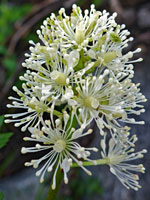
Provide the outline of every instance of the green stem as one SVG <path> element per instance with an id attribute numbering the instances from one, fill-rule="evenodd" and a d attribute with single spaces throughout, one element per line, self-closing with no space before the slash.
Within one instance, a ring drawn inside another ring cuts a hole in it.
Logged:
<path id="1" fill-rule="evenodd" d="M 63 174 L 60 169 L 57 171 L 56 178 L 56 187 L 54 191 L 51 186 L 53 184 L 51 182 L 50 186 L 46 200 L 56 200 L 57 198 L 57 197 L 61 183 L 63 178 Z M 52 182 L 54 180 L 50 181 Z"/>
<path id="2" fill-rule="evenodd" d="M 54 115 L 61 119 L 62 119 L 62 113 L 58 111 L 54 110 L 53 113 Z"/>
<path id="3" fill-rule="evenodd" d="M 95 163 L 94 163 L 90 161 L 88 161 L 82 162 L 82 166 L 91 166 L 100 165 L 109 164 L 109 162 L 108 158 L 104 158 L 106 159 L 101 159 L 95 160 Z M 73 163 L 71 167 L 73 168 L 76 167 L 80 167 L 77 163 Z"/>
<path id="4" fill-rule="evenodd" d="M 62 119 L 63 115 L 62 117 L 62 113 L 56 110 L 53 110 L 53 115 L 57 116 L 59 119 Z M 47 109 L 46 113 L 47 112 L 50 113 L 51 111 L 51 109 Z"/>
<path id="5" fill-rule="evenodd" d="M 56 184 L 57 182 L 55 190 L 52 190 L 52 186 L 51 188 L 52 183 L 51 183 L 48 193 L 46 200 L 55 200 L 57 199 L 57 195 L 59 191 L 60 186 L 63 178 L 63 174 L 60 169 L 57 171 L 56 178 Z M 82 162 L 82 166 L 91 166 L 98 165 L 109 164 L 109 159 L 107 158 L 103 159 L 99 159 L 94 161 L 96 162 L 94 163 L 90 161 L 88 161 Z M 73 168 L 76 167 L 80 167 L 77 163 L 73 163 L 71 167 Z"/>

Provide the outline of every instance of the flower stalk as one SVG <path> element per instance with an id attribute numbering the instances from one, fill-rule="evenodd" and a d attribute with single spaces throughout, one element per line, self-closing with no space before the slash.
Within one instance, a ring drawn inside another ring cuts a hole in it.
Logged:
<path id="1" fill-rule="evenodd" d="M 51 189 L 53 188 L 51 187 L 52 183 L 51 183 L 48 193 L 46 200 L 56 200 L 57 198 L 60 186 L 63 179 L 63 173 L 60 169 L 57 171 L 56 180 L 57 184 L 55 190 Z M 94 161 L 96 162 L 88 161 L 82 162 L 82 166 L 88 166 L 103 165 L 108 164 L 108 159 L 106 158 L 104 159 L 99 159 Z M 81 167 L 76 163 L 72 163 L 71 169 L 72 168 Z"/>
<path id="2" fill-rule="evenodd" d="M 82 162 L 82 165 L 85 166 L 91 166 L 102 165 L 106 165 L 104 164 L 108 165 L 108 161 L 109 163 L 108 158 L 103 158 L 105 159 L 100 159 L 93 161 L 86 161 Z M 71 167 L 73 168 L 80 167 L 77 163 L 73 163 Z"/>
<path id="3" fill-rule="evenodd" d="M 49 189 L 46 199 L 47 200 L 56 200 L 58 196 L 59 191 L 61 184 L 61 183 L 63 179 L 63 172 L 59 169 L 57 172 L 56 178 L 57 184 L 55 189 L 52 189 L 51 185 L 53 184 L 51 182 Z"/>

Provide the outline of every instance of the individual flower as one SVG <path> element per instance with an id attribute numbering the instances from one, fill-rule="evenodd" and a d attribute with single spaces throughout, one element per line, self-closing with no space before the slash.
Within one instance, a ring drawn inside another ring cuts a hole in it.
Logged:
<path id="1" fill-rule="evenodd" d="M 40 92 L 32 86 L 33 87 L 27 87 L 27 86 L 24 82 L 23 86 L 24 90 L 22 93 L 15 85 L 13 88 L 13 89 L 19 96 L 19 98 L 14 97 L 10 96 L 9 99 L 12 100 L 12 104 L 7 104 L 7 107 L 10 108 L 14 108 L 21 109 L 21 112 L 16 114 L 6 114 L 5 117 L 8 118 L 13 118 L 11 119 L 7 119 L 6 118 L 5 123 L 9 123 L 14 122 L 16 127 L 21 126 L 22 126 L 21 130 L 24 131 L 26 131 L 27 127 L 32 126 L 39 128 L 41 123 L 42 121 L 43 123 L 43 117 L 44 113 L 50 113 L 52 109 L 52 106 L 49 106 L 49 102 L 44 101 L 46 100 L 41 100 L 42 98 L 42 94 L 40 90 Z"/>
<path id="2" fill-rule="evenodd" d="M 39 43 L 35 44 L 31 42 L 35 47 L 30 48 L 32 54 L 28 54 L 25 56 L 29 57 L 22 65 L 26 68 L 31 70 L 27 70 L 28 75 L 22 76 L 19 78 L 24 81 L 25 81 L 29 84 L 34 86 L 35 88 L 40 90 L 43 95 L 42 100 L 47 98 L 49 97 L 56 103 L 61 104 L 61 100 L 63 101 L 68 100 L 68 98 L 73 96 L 73 92 L 72 88 L 74 85 L 74 80 L 76 75 L 77 77 L 79 72 L 81 74 L 79 75 L 84 75 L 93 65 L 93 63 L 89 63 L 83 70 L 82 68 L 76 71 L 75 69 L 79 61 L 79 54 L 77 50 L 74 50 L 69 53 L 63 52 L 62 49 L 46 47 L 40 45 Z M 30 77 L 32 77 L 32 81 L 31 79 Z"/>
<path id="3" fill-rule="evenodd" d="M 119 180 L 127 189 L 132 189 L 137 190 L 142 187 L 138 184 L 139 176 L 136 174 L 134 173 L 139 172 L 145 173 L 145 169 L 142 164 L 137 164 L 139 165 L 133 164 L 131 164 L 131 161 L 141 158 L 143 158 L 144 154 L 148 151 L 144 149 L 138 152 L 135 152 L 134 147 L 135 147 L 135 143 L 137 140 L 137 139 L 136 135 L 134 135 L 129 139 L 130 143 L 124 141 L 124 143 L 122 143 L 120 142 L 120 138 L 111 138 L 109 141 L 108 147 L 107 149 L 106 138 L 106 134 L 104 135 L 104 139 L 101 140 L 101 147 L 102 149 L 101 154 L 103 158 L 107 159 L 107 163 L 110 167 L 110 170 Z"/>
<path id="4" fill-rule="evenodd" d="M 60 45 L 58 45 L 54 47 L 52 47 L 38 43 L 34 43 L 31 39 L 29 42 L 32 46 L 29 48 L 30 52 L 31 53 L 26 53 L 25 55 L 27 58 L 23 64 L 23 67 L 29 68 L 36 71 L 39 71 L 45 68 L 47 71 L 51 71 L 51 68 L 55 70 L 59 70 L 59 68 L 61 72 L 63 67 L 65 64 L 66 66 L 64 70 L 72 71 L 74 67 L 78 64 L 79 58 L 79 52 L 76 50 L 74 50 L 68 53 L 62 49 Z M 36 65 L 37 63 L 38 65 L 38 66 Z"/>
<path id="5" fill-rule="evenodd" d="M 65 54 L 65 55 L 60 51 L 57 49 L 48 48 L 43 46 L 40 46 L 40 44 L 35 44 L 35 47 L 30 48 L 31 52 L 32 52 L 31 55 L 28 54 L 29 57 L 23 65 L 25 67 L 31 70 L 31 74 L 34 78 L 33 82 L 30 84 L 36 85 L 39 90 L 43 90 L 43 84 L 45 88 L 46 87 L 51 87 L 51 88 L 53 92 L 53 96 L 57 99 L 61 97 L 65 94 L 66 88 L 71 87 L 72 85 L 72 81 L 74 73 L 74 69 L 73 71 L 74 66 L 78 63 L 79 57 L 78 52 L 74 51 L 69 54 Z M 48 90 L 45 92 L 47 93 L 47 97 L 51 96 L 52 98 L 51 91 L 49 91 L 49 96 L 48 94 Z M 26 79 L 27 78 L 22 76 L 21 80 L 29 81 Z M 40 52 L 42 48 L 43 48 L 42 52 Z"/>
<path id="6" fill-rule="evenodd" d="M 143 121 L 137 122 L 132 118 L 128 118 L 130 114 L 134 114 L 138 115 L 145 111 L 140 103 L 146 101 L 145 96 L 141 93 L 139 87 L 138 89 L 139 84 L 135 84 L 131 82 L 131 80 L 127 78 L 119 82 L 109 77 L 109 71 L 105 70 L 102 75 L 96 76 L 86 76 L 84 80 L 82 77 L 76 79 L 77 86 L 76 88 L 77 94 L 74 98 L 74 105 L 77 112 L 76 116 L 80 124 L 84 123 L 82 122 L 89 124 L 94 118 L 100 130 L 100 132 L 103 136 L 103 128 L 114 129 L 114 130 L 122 124 L 117 122 L 137 123 L 141 124 L 145 123 Z"/>
<path id="7" fill-rule="evenodd" d="M 36 175 L 41 177 L 39 182 L 43 182 L 46 171 L 51 172 L 54 167 L 54 171 L 52 189 L 55 189 L 56 185 L 56 176 L 57 172 L 60 168 L 63 170 L 64 176 L 64 181 L 67 185 L 68 181 L 67 174 L 70 169 L 72 162 L 75 162 L 79 166 L 89 175 L 91 175 L 91 172 L 84 167 L 81 160 L 82 159 L 92 161 L 88 158 L 90 155 L 90 151 L 97 151 L 97 149 L 95 148 L 85 148 L 80 146 L 76 139 L 80 138 L 92 133 L 92 129 L 89 129 L 87 132 L 83 133 L 84 126 L 81 127 L 75 130 L 75 128 L 72 128 L 73 115 L 71 116 L 71 120 L 67 112 L 63 112 L 64 117 L 64 121 L 63 128 L 61 128 L 62 124 L 61 125 L 62 122 L 58 119 L 56 119 L 54 123 L 53 119 L 45 121 L 45 126 L 42 127 L 42 130 L 37 129 L 33 127 L 28 129 L 31 133 L 31 137 L 25 137 L 24 140 L 27 141 L 32 141 L 36 142 L 36 143 L 35 147 L 23 147 L 21 151 L 23 154 L 28 153 L 32 153 L 36 152 L 45 151 L 45 155 L 44 155 L 40 158 L 39 159 L 31 160 L 31 162 L 27 162 L 26 161 L 25 166 L 33 166 L 34 168 L 38 168 L 40 163 L 44 161 L 45 161 L 44 165 L 41 168 L 41 169 L 36 172 Z"/>

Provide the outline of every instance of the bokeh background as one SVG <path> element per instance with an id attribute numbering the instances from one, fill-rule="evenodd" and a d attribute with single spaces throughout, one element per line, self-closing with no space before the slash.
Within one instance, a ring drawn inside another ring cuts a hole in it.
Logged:
<path id="1" fill-rule="evenodd" d="M 145 120 L 146 124 L 144 126 L 136 125 L 132 126 L 132 134 L 136 133 L 139 138 L 137 145 L 137 151 L 144 148 L 148 149 L 148 153 L 142 161 L 147 169 L 145 174 L 140 175 L 142 188 L 137 192 L 125 189 L 116 178 L 109 171 L 108 167 L 104 166 L 96 167 L 90 167 L 93 173 L 93 177 L 87 177 L 84 173 L 77 169 L 70 172 L 70 181 L 68 185 L 62 184 L 58 199 L 61 200 L 143 200 L 150 200 L 150 101 L 150 15 L 150 0 L 62 0 L 1 0 L 0 3 L 0 139 L 4 140 L 3 136 L 5 132 L 9 136 L 5 140 L 9 140 L 5 147 L 0 147 L 0 193 L 0 200 L 4 198 L 6 200 L 44 200 L 49 186 L 50 179 L 49 174 L 43 184 L 39 184 L 39 180 L 35 175 L 35 170 L 31 168 L 25 168 L 23 164 L 26 161 L 31 159 L 33 155 L 29 155 L 25 156 L 21 155 L 20 150 L 22 146 L 26 146 L 22 139 L 24 135 L 21 131 L 12 124 L 7 125 L 3 123 L 3 114 L 17 111 L 13 110 L 7 110 L 6 105 L 9 102 L 7 97 L 14 94 L 11 89 L 14 84 L 21 89 L 21 81 L 17 78 L 24 73 L 21 64 L 25 58 L 23 53 L 27 52 L 29 47 L 28 40 L 38 41 L 36 31 L 42 23 L 43 19 L 50 15 L 51 12 L 57 12 L 61 7 L 65 7 L 67 13 L 70 14 L 72 4 L 76 3 L 81 6 L 83 10 L 89 8 L 91 3 L 94 3 L 97 9 L 101 10 L 105 9 L 111 13 L 118 12 L 117 22 L 121 24 L 126 24 L 127 28 L 131 31 L 131 34 L 135 39 L 126 50 L 133 50 L 138 47 L 142 48 L 142 52 L 137 55 L 143 57 L 144 61 L 135 65 L 135 73 L 134 82 L 140 82 L 142 91 L 148 100 L 145 104 L 146 112 L 136 118 L 139 120 Z M 97 134 L 82 141 L 82 145 L 97 145 Z M 93 123 L 93 128 L 96 128 Z"/>

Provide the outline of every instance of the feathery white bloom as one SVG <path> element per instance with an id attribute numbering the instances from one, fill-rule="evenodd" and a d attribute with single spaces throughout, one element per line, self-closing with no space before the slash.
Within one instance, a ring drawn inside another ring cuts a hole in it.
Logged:
<path id="1" fill-rule="evenodd" d="M 130 78 L 132 78 L 134 74 L 133 68 L 133 64 L 137 62 L 140 62 L 144 59 L 140 58 L 135 60 L 132 60 L 132 58 L 135 54 L 140 52 L 141 51 L 140 47 L 133 51 L 130 51 L 124 54 L 123 53 L 124 48 L 128 46 L 128 42 L 133 40 L 134 39 L 130 37 L 128 40 L 127 37 L 130 33 L 126 30 L 121 30 L 125 27 L 124 25 L 120 26 L 119 27 L 119 24 L 114 33 L 113 29 L 107 30 L 105 34 L 101 38 L 101 44 L 102 45 L 98 44 L 95 46 L 91 47 L 91 49 L 87 52 L 90 57 L 90 58 L 95 60 L 97 64 L 97 68 L 95 74 L 95 75 L 99 75 L 103 69 L 109 69 L 111 73 L 110 74 L 113 78 L 117 79 L 118 76 L 123 76 L 121 77 L 127 76 Z M 114 42 L 115 38 L 119 38 L 117 39 L 121 41 L 119 42 Z"/>
<path id="2" fill-rule="evenodd" d="M 102 149 L 101 153 L 102 157 L 108 160 L 108 165 L 110 166 L 110 170 L 119 180 L 127 189 L 132 189 L 137 190 L 142 187 L 138 184 L 139 176 L 136 174 L 134 173 L 139 172 L 145 173 L 145 169 L 142 164 L 137 165 L 131 164 L 131 161 L 141 158 L 143 158 L 144 154 L 148 151 L 144 149 L 138 152 L 134 152 L 134 144 L 137 140 L 137 139 L 136 135 L 134 135 L 129 139 L 131 143 L 130 145 L 126 142 L 122 143 L 120 142 L 120 138 L 116 138 L 115 141 L 112 137 L 109 141 L 109 144 L 107 149 L 106 140 L 106 133 L 104 136 L 104 139 L 101 140 L 101 145 Z"/>
<path id="3" fill-rule="evenodd" d="M 107 16 L 110 14 L 105 11 L 101 12 L 95 10 L 94 5 L 91 5 L 91 9 L 90 12 L 87 10 L 84 11 L 84 14 L 82 14 L 82 10 L 74 4 L 72 8 L 72 11 L 71 16 L 67 16 L 65 12 L 65 9 L 61 8 L 59 12 L 59 15 L 57 16 L 56 17 L 54 13 L 51 14 L 50 18 L 48 18 L 44 21 L 44 25 L 40 28 L 42 28 L 42 34 L 40 31 L 39 34 L 40 38 L 46 38 L 44 43 L 48 43 L 49 39 L 48 35 L 46 31 L 47 30 L 53 32 L 54 35 L 56 35 L 56 43 L 59 40 L 61 43 L 62 47 L 67 48 L 78 48 L 80 51 L 83 47 L 87 51 L 87 47 L 91 47 L 88 42 L 94 43 L 92 45 L 98 40 L 101 35 L 107 28 L 112 27 L 117 25 L 114 20 L 116 16 L 116 13 L 109 17 Z M 55 41 L 55 39 L 53 44 L 54 46 Z"/>
<path id="4" fill-rule="evenodd" d="M 43 121 L 43 114 L 53 112 L 54 108 L 54 105 L 58 104 L 59 105 L 66 101 L 73 96 L 73 92 L 72 88 L 73 78 L 74 73 L 73 68 L 78 60 L 78 52 L 74 51 L 69 54 L 70 55 L 65 54 L 65 59 L 63 58 L 61 53 L 53 50 L 53 54 L 49 56 L 49 63 L 45 63 L 41 66 L 45 59 L 40 58 L 41 63 L 36 59 L 36 55 L 32 56 L 28 59 L 26 61 L 22 66 L 29 68 L 24 75 L 25 76 L 20 76 L 20 80 L 26 81 L 22 86 L 25 91 L 22 92 L 14 86 L 13 89 L 19 96 L 21 98 L 9 97 L 10 100 L 13 100 L 12 105 L 8 103 L 7 107 L 12 108 L 18 108 L 23 109 L 26 111 L 21 113 L 15 114 L 8 114 L 4 117 L 12 117 L 12 119 L 6 119 L 5 121 L 6 123 L 15 122 L 15 126 L 24 125 L 21 130 L 24 131 L 26 130 L 28 126 L 32 126 L 39 127 L 41 122 Z M 44 53 L 43 51 L 43 56 L 46 51 L 46 48 Z M 47 54 L 48 56 L 48 51 Z"/>
<path id="5" fill-rule="evenodd" d="M 43 46 L 41 47 L 40 44 L 35 44 L 35 45 L 34 49 L 32 46 L 31 51 L 31 55 L 28 54 L 29 58 L 23 63 L 23 66 L 31 70 L 27 70 L 28 76 L 26 73 L 25 75 L 20 77 L 21 80 L 25 81 L 32 86 L 32 84 L 35 88 L 40 90 L 43 95 L 41 100 L 46 100 L 46 98 L 50 97 L 52 102 L 56 103 L 61 104 L 61 100 L 63 101 L 67 100 L 73 96 L 73 92 L 72 87 L 74 83 L 75 76 L 78 76 L 78 72 L 82 75 L 86 73 L 86 71 L 90 69 L 93 64 L 94 63 L 89 63 L 84 69 L 80 69 L 76 72 L 75 68 L 79 61 L 79 52 L 76 50 L 71 51 L 70 53 L 66 53 L 64 52 L 60 49 L 49 48 L 48 47 L 48 51 L 47 48 Z M 44 51 L 40 52 L 41 48 L 43 49 L 44 47 Z M 49 52 L 50 50 L 49 49 L 51 49 L 51 53 Z"/>
<path id="6" fill-rule="evenodd" d="M 31 72 L 32 76 L 34 76 L 34 81 L 30 84 L 33 84 L 40 83 L 36 86 L 40 89 L 42 89 L 41 87 L 42 85 L 51 87 L 53 92 L 53 96 L 59 98 L 65 93 L 65 89 L 70 85 L 71 87 L 72 77 L 74 73 L 73 67 L 78 63 L 78 52 L 76 51 L 71 52 L 68 56 L 68 54 L 63 55 L 62 52 L 58 51 L 57 49 L 51 54 L 50 55 L 46 47 L 41 47 L 46 49 L 45 50 L 42 54 L 49 57 L 47 59 L 42 57 L 42 56 L 41 52 L 37 52 L 37 49 L 41 49 L 38 45 L 34 47 L 36 48 L 32 48 L 32 53 L 28 60 L 26 58 L 26 63 L 22 63 L 24 67 L 29 68 L 34 71 Z M 22 80 L 29 81 L 24 77 L 22 77 Z M 74 57 L 71 57 L 73 53 Z M 47 92 L 47 96 L 48 96 L 48 90 Z M 50 91 L 49 95 L 51 95 Z M 35 57 L 37 56 L 38 58 Z"/>
<path id="7" fill-rule="evenodd" d="M 15 126 L 18 127 L 18 126 L 22 126 L 21 130 L 24 131 L 26 131 L 27 127 L 31 126 L 40 127 L 40 123 L 43 121 L 43 117 L 44 113 L 50 113 L 52 109 L 51 108 L 49 105 L 51 102 L 52 101 L 47 102 L 44 100 L 42 100 L 42 93 L 34 87 L 27 87 L 27 85 L 25 83 L 23 84 L 24 92 L 22 92 L 14 86 L 13 89 L 18 94 L 20 98 L 10 97 L 8 98 L 11 100 L 13 100 L 12 103 L 7 105 L 8 108 L 18 108 L 22 110 L 22 112 L 15 114 L 6 114 L 5 117 L 9 118 L 13 118 L 11 119 L 7 119 L 6 118 L 5 123 L 15 122 Z"/>
<path id="8" fill-rule="evenodd" d="M 145 111 L 140 103 L 146 101 L 145 97 L 140 92 L 139 87 L 138 89 L 139 84 L 135 85 L 131 80 L 127 78 L 119 82 L 113 79 L 108 77 L 109 71 L 105 69 L 104 73 L 99 76 L 94 76 L 90 77 L 88 76 L 83 79 L 81 77 L 76 79 L 77 86 L 76 91 L 77 89 L 77 97 L 74 97 L 75 104 L 76 109 L 80 113 L 76 115 L 79 122 L 90 123 L 94 118 L 99 128 L 102 135 L 103 133 L 103 128 L 107 127 L 109 129 L 116 129 L 116 127 L 120 127 L 119 121 L 122 122 L 143 124 L 143 121 L 137 122 L 132 118 L 129 118 L 128 115 L 133 114 L 139 115 L 141 113 Z"/>
<path id="9" fill-rule="evenodd" d="M 34 168 L 38 168 L 39 164 L 45 160 L 45 164 L 41 167 L 41 169 L 36 172 L 36 175 L 41 177 L 40 182 L 44 182 L 44 176 L 46 171 L 50 172 L 54 167 L 54 171 L 52 189 L 55 189 L 56 185 L 56 174 L 59 169 L 59 168 L 63 169 L 64 177 L 64 182 L 68 184 L 68 181 L 67 174 L 70 169 L 72 162 L 76 162 L 88 175 L 91 175 L 91 172 L 84 167 L 81 160 L 80 159 L 88 160 L 92 161 L 88 158 L 90 155 L 90 151 L 97 151 L 97 149 L 95 148 L 85 148 L 80 146 L 75 140 L 81 137 L 83 137 L 87 135 L 92 133 L 91 129 L 84 133 L 83 132 L 84 127 L 82 127 L 76 130 L 70 127 L 72 126 L 73 115 L 72 115 L 70 120 L 68 113 L 64 112 L 64 124 L 62 129 L 61 126 L 61 122 L 58 118 L 54 124 L 53 119 L 45 121 L 45 126 L 43 126 L 42 131 L 39 130 L 35 128 L 29 128 L 29 129 L 31 133 L 31 137 L 25 137 L 24 140 L 27 141 L 35 141 L 37 144 L 33 147 L 23 147 L 21 151 L 23 154 L 36 152 L 45 151 L 45 155 L 40 158 L 35 160 L 31 160 L 31 162 L 27 162 L 26 161 L 25 166 L 33 166 Z M 68 124 L 69 126 L 67 129 Z"/>
<path id="10" fill-rule="evenodd" d="M 29 41 L 29 43 L 33 45 L 29 49 L 31 53 L 30 54 L 28 53 L 24 55 L 27 57 L 27 58 L 23 64 L 23 67 L 29 68 L 34 70 L 37 71 L 41 70 L 41 72 L 43 68 L 39 68 L 42 66 L 48 70 L 49 72 L 51 67 L 54 70 L 58 70 L 59 68 L 62 72 L 62 66 L 63 64 L 67 65 L 64 70 L 67 70 L 72 71 L 73 69 L 77 64 L 79 60 L 79 52 L 76 50 L 72 50 L 71 52 L 67 53 L 66 51 L 62 51 L 62 50 L 61 46 L 51 47 L 38 43 L 36 45 L 33 41 Z M 34 65 L 38 64 L 39 65 L 38 68 Z"/>
<path id="11" fill-rule="evenodd" d="M 102 68 L 107 68 L 111 71 L 111 75 L 116 78 L 116 77 L 119 72 L 123 75 L 129 75 L 131 79 L 134 73 L 133 68 L 133 63 L 142 61 L 142 59 L 140 58 L 136 60 L 130 60 L 134 54 L 139 52 L 142 50 L 139 48 L 134 51 L 131 51 L 124 54 L 123 51 L 128 45 L 129 42 L 133 40 L 133 37 L 129 37 L 130 33 L 129 31 L 125 29 L 125 25 L 117 25 L 115 19 L 118 13 L 113 13 L 113 15 L 109 17 L 109 13 L 104 10 L 103 12 L 98 11 L 97 12 L 93 4 L 90 11 L 86 10 L 85 9 L 84 14 L 79 6 L 73 5 L 72 10 L 71 16 L 66 16 L 65 9 L 61 8 L 57 17 L 53 12 L 50 17 L 46 19 L 41 27 L 42 31 L 38 30 L 39 37 L 46 46 L 51 46 L 55 47 L 59 44 L 65 51 L 72 51 L 77 48 L 81 55 L 81 51 L 86 59 L 87 63 L 91 62 L 91 58 L 95 60 L 95 67 L 97 67 L 97 73 L 99 74 Z M 51 42 L 51 34 L 55 35 L 55 39 Z"/>

